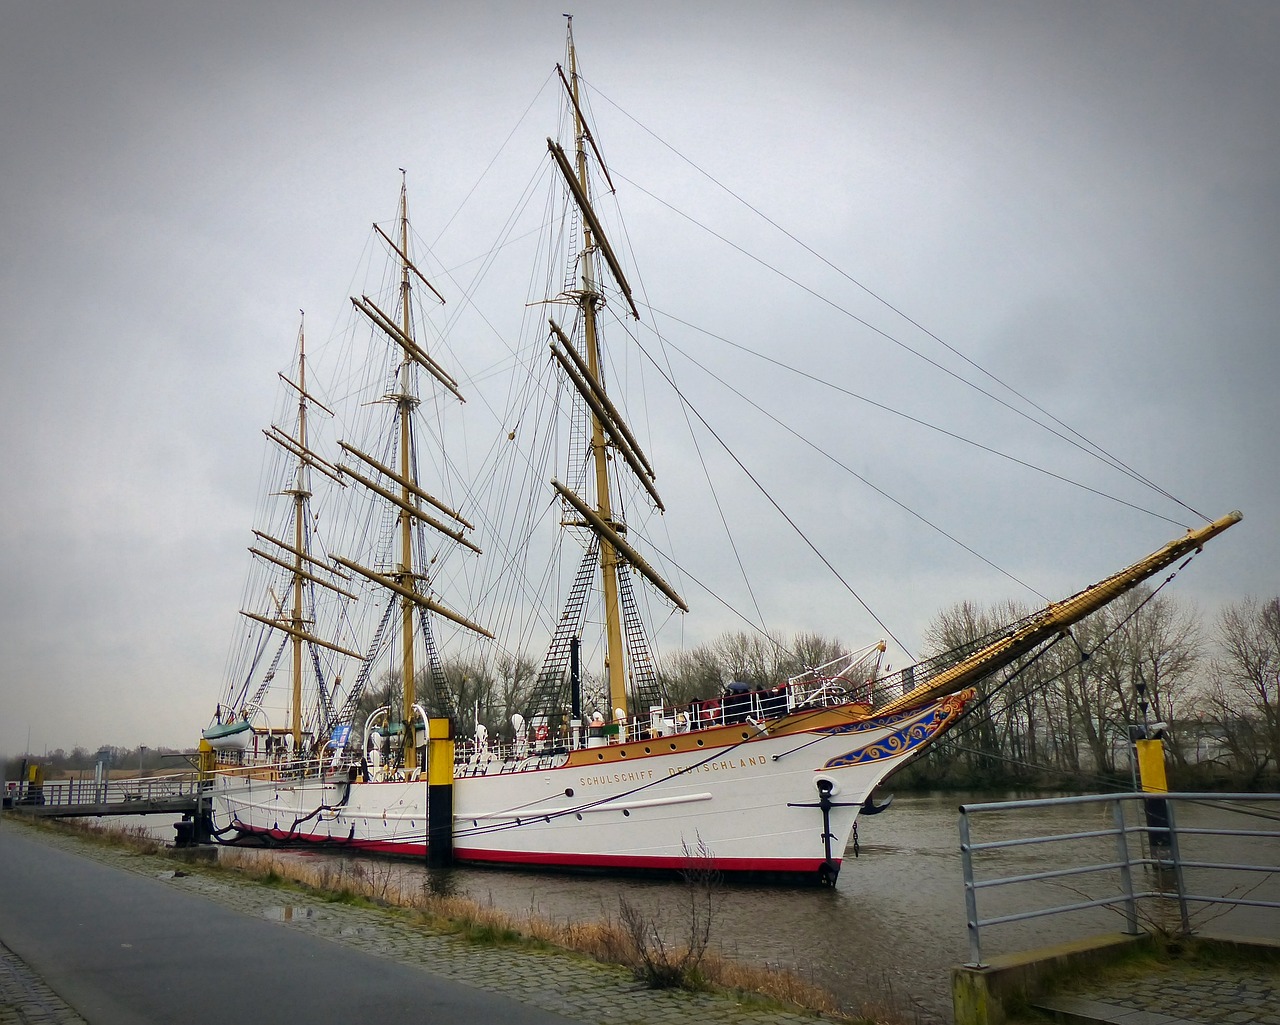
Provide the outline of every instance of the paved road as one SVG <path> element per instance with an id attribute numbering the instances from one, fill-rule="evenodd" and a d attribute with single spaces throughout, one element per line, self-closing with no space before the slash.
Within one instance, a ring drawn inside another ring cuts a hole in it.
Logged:
<path id="1" fill-rule="evenodd" d="M 149 878 L 50 847 L 22 828 L 0 823 L 0 942 L 82 1018 L 94 1025 L 154 1025 L 165 1022 L 224 1025 L 229 1017 L 252 1021 L 300 1020 L 316 1025 L 372 1018 L 392 1021 L 503 1022 L 509 1025 L 565 1025 L 576 1020 L 382 957 L 237 912 L 177 888 L 160 877 Z"/>

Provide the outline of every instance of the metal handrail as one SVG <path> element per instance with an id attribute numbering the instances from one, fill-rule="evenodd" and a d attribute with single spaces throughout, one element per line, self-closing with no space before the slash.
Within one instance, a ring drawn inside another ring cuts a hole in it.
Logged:
<path id="1" fill-rule="evenodd" d="M 971 967 L 981 967 L 981 928 L 1105 906 L 1124 905 L 1127 934 L 1138 935 L 1138 901 L 1171 899 L 1168 891 L 1134 888 L 1132 867 L 1147 866 L 1172 872 L 1183 935 L 1191 933 L 1188 911 L 1190 902 L 1280 909 L 1280 901 L 1255 900 L 1225 895 L 1188 894 L 1183 875 L 1184 869 L 1196 869 L 1280 873 L 1280 866 L 1182 860 L 1179 835 L 1278 839 L 1280 831 L 1197 828 L 1179 829 L 1173 807 L 1180 802 L 1230 804 L 1280 801 L 1280 794 L 1212 794 L 1179 792 L 1090 795 L 960 805 L 959 828 Z M 969 823 L 973 816 L 992 811 L 1005 812 L 1070 805 L 1113 804 L 1113 827 L 1105 829 L 973 843 Z M 1036 908 L 985 919 L 978 916 L 977 891 L 1016 883 L 1037 882 L 1107 872 L 1119 872 L 1117 891 L 1113 896 L 1079 901 L 1049 908 Z M 1027 874 L 980 880 L 974 878 L 974 855 L 1001 849 L 1114 836 L 1117 855 L 1114 861 L 1065 867 Z M 1124 812 L 1125 806 L 1137 801 L 1163 801 L 1168 824 L 1127 825 Z M 1133 855 L 1129 841 L 1134 836 L 1152 841 L 1152 847 L 1168 849 L 1158 856 Z"/>
<path id="2" fill-rule="evenodd" d="M 37 801 L 42 806 L 67 807 L 82 805 L 101 805 L 194 796 L 203 788 L 196 772 L 183 772 L 153 777 L 129 777 L 114 779 L 79 778 L 46 780 L 39 784 L 33 784 L 27 781 L 16 781 L 11 795 L 19 805 Z M 10 793 L 6 782 L 5 793 Z"/>

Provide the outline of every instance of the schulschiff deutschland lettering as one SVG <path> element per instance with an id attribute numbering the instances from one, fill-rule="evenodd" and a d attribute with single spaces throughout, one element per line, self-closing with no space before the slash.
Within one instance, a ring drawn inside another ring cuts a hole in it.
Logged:
<path id="1" fill-rule="evenodd" d="M 743 769 L 764 767 L 767 760 L 763 755 L 744 758 L 722 758 L 684 769 L 670 768 L 666 771 L 668 776 L 674 776 L 682 772 L 686 774 L 729 772 Z M 635 770 L 579 777 L 579 786 L 585 787 L 626 783 L 642 783 L 654 779 L 654 770 Z"/>

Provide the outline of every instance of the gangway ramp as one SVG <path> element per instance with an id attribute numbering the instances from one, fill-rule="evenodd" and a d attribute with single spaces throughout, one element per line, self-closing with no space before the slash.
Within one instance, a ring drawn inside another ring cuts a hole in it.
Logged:
<path id="1" fill-rule="evenodd" d="M 40 784 L 21 785 L 6 794 L 5 807 L 35 817 L 84 817 L 181 813 L 196 813 L 206 785 L 194 771 L 150 777 L 139 777 L 101 781 L 92 778 L 80 779 L 47 780 Z"/>

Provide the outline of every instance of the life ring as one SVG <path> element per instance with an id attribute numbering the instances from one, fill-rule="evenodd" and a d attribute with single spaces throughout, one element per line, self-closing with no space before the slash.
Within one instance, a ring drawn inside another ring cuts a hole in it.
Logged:
<path id="1" fill-rule="evenodd" d="M 534 732 L 535 740 L 540 743 L 547 741 L 549 738 L 549 727 L 544 724 L 540 724 L 535 727 Z"/>

